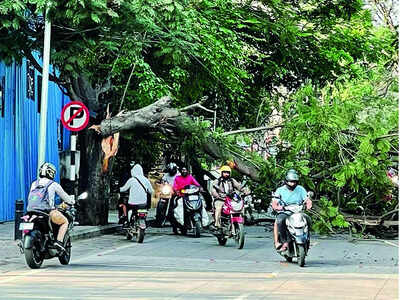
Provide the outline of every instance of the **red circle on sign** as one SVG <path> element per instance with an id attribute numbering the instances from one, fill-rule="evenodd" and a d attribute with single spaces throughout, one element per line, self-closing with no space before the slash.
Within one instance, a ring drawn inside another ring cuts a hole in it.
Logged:
<path id="1" fill-rule="evenodd" d="M 61 115 L 61 121 L 65 128 L 66 128 L 71 131 L 79 131 L 83 129 L 88 125 L 89 121 L 89 111 L 87 107 L 81 102 L 77 101 L 72 101 L 65 105 L 62 110 Z M 72 127 L 68 124 L 83 110 L 86 113 L 84 122 L 81 126 L 77 127 Z M 66 110 L 70 108 L 71 105 L 76 105 L 81 107 L 81 109 L 79 109 L 77 113 L 68 120 L 64 120 L 64 114 Z"/>

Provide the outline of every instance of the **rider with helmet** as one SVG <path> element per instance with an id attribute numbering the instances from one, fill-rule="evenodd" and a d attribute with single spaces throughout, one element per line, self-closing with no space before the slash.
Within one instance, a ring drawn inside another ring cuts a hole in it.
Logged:
<path id="1" fill-rule="evenodd" d="M 287 238 L 285 219 L 291 214 L 288 212 L 283 212 L 283 205 L 298 204 L 302 204 L 305 200 L 307 210 L 311 209 L 312 205 L 312 202 L 308 196 L 306 190 L 300 185 L 298 185 L 299 177 L 297 173 L 294 169 L 290 169 L 287 173 L 285 179 L 285 184 L 277 189 L 274 196 L 275 196 L 272 201 L 272 208 L 278 212 L 274 226 L 274 240 L 276 249 L 280 251 L 285 251 L 288 246 L 288 236 Z M 310 218 L 306 216 L 308 224 L 311 224 Z M 279 242 L 278 237 L 278 233 L 279 231 L 279 236 L 282 243 Z"/>
<path id="2" fill-rule="evenodd" d="M 225 197 L 230 194 L 235 190 L 241 190 L 241 186 L 235 179 L 231 178 L 231 169 L 228 165 L 223 165 L 220 169 L 221 176 L 215 181 L 213 185 L 212 194 L 214 199 L 215 215 L 215 227 L 217 230 L 221 230 L 221 221 L 220 223 L 222 209 L 225 201 Z"/>
<path id="3" fill-rule="evenodd" d="M 63 244 L 64 237 L 68 227 L 68 219 L 59 211 L 55 207 L 54 199 L 56 194 L 65 202 L 71 205 L 75 203 L 74 197 L 67 194 L 61 186 L 61 185 L 54 181 L 56 170 L 55 166 L 53 164 L 46 162 L 39 168 L 39 179 L 33 182 L 30 189 L 30 193 L 28 197 L 28 202 L 27 211 L 36 210 L 40 210 L 49 213 L 51 222 L 60 225 L 57 237 L 57 240 L 54 245 L 59 251 L 65 251 Z M 42 197 L 34 195 L 34 191 L 41 188 L 45 189 L 45 195 Z"/>
<path id="4" fill-rule="evenodd" d="M 162 182 L 165 182 L 171 185 L 173 185 L 175 179 L 178 174 L 178 168 L 176 164 L 172 162 L 168 164 L 166 170 L 167 171 L 162 178 Z"/>

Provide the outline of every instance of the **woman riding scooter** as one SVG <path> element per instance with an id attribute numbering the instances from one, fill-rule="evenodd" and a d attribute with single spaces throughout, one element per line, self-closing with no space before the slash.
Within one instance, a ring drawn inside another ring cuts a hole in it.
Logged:
<path id="1" fill-rule="evenodd" d="M 210 228 L 217 231 L 221 231 L 221 224 L 220 222 L 222 209 L 225 201 L 225 197 L 230 194 L 236 189 L 236 190 L 240 191 L 242 187 L 235 179 L 231 178 L 231 169 L 228 165 L 223 165 L 220 169 L 221 176 L 216 181 L 213 186 L 212 194 L 214 198 L 215 217 L 215 221 L 214 228 Z"/>

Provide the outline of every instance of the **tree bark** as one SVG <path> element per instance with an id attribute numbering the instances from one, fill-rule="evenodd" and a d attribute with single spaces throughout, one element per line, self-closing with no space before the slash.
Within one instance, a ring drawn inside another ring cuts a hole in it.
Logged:
<path id="1" fill-rule="evenodd" d="M 78 220 L 80 225 L 104 225 L 108 223 L 109 195 L 108 184 L 109 178 L 101 172 L 103 157 L 101 146 L 102 137 L 91 130 L 85 129 L 79 133 L 79 149 L 81 154 L 79 178 L 80 191 L 88 191 L 88 199 L 80 201 L 80 205 L 78 211 Z M 99 95 L 110 87 L 108 82 L 100 87 L 93 88 L 88 79 L 84 77 L 80 77 L 75 79 L 71 79 L 67 89 L 72 100 L 81 101 L 86 104 L 91 112 L 98 113 L 98 118 L 102 118 L 104 107 L 99 102 Z M 96 122 L 100 120 L 91 118 L 90 122 Z"/>
<path id="2" fill-rule="evenodd" d="M 167 135 L 172 135 L 179 129 L 176 125 L 180 122 L 180 118 L 185 114 L 179 112 L 177 109 L 171 108 L 171 101 L 170 97 L 163 97 L 152 104 L 138 110 L 125 112 L 119 114 L 109 119 L 103 120 L 100 125 L 100 132 L 102 136 L 108 136 L 114 133 L 119 132 L 133 130 L 137 130 L 156 131 L 161 132 Z"/>
<path id="3" fill-rule="evenodd" d="M 109 184 L 107 184 L 108 179 L 102 172 L 102 161 L 103 155 L 101 147 L 101 142 L 102 138 L 92 131 L 86 130 L 79 135 L 81 149 L 80 172 L 80 180 L 81 190 L 84 190 L 88 192 L 88 199 L 80 201 L 78 217 L 79 223 L 81 225 L 104 225 L 108 223 L 109 197 Z"/>

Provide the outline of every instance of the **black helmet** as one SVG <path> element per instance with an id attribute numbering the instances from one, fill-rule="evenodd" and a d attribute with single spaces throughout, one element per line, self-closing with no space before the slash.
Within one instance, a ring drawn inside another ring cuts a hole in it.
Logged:
<path id="1" fill-rule="evenodd" d="M 286 175 L 285 180 L 288 181 L 299 181 L 299 177 L 296 171 L 297 170 L 291 169 L 286 173 Z"/>
<path id="2" fill-rule="evenodd" d="M 40 168 L 39 171 L 39 177 L 45 177 L 51 180 L 52 180 L 55 178 L 56 170 L 55 166 L 53 164 L 45 162 Z"/>
<path id="3" fill-rule="evenodd" d="M 174 175 L 177 173 L 177 165 L 174 163 L 172 162 L 167 165 L 167 169 L 166 169 L 169 174 L 173 176 Z"/>

